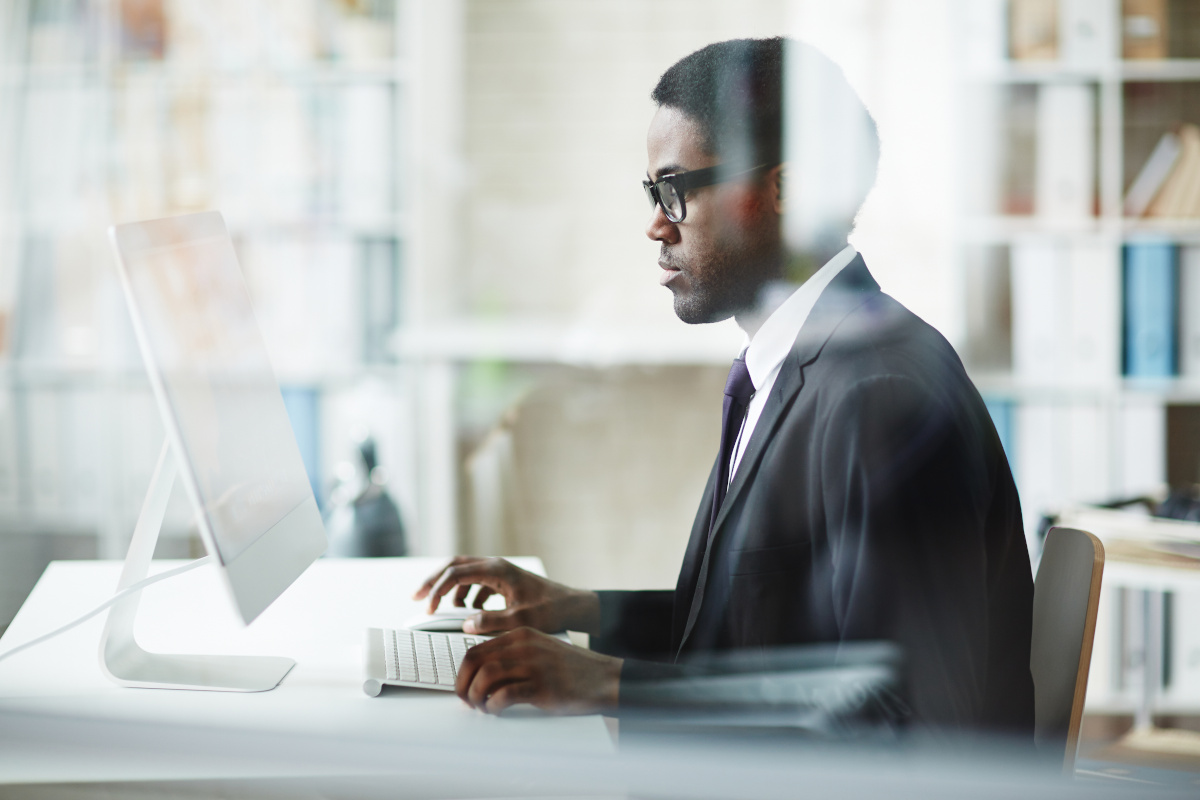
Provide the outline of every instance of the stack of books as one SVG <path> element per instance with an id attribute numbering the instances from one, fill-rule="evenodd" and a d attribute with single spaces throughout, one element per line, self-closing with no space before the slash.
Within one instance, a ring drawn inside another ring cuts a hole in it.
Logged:
<path id="1" fill-rule="evenodd" d="M 1180 218 L 1200 218 L 1200 127 L 1192 124 L 1181 124 L 1165 133 L 1127 192 L 1123 210 L 1127 217 Z"/>

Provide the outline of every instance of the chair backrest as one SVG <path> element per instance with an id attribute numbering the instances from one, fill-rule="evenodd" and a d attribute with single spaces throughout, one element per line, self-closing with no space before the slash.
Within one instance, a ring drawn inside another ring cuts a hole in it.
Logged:
<path id="1" fill-rule="evenodd" d="M 1048 532 L 1035 582 L 1030 668 L 1035 686 L 1035 741 L 1039 752 L 1049 757 L 1062 757 L 1064 772 L 1073 772 L 1088 677 L 1104 562 L 1104 549 L 1098 538 L 1085 531 L 1055 527 Z"/>

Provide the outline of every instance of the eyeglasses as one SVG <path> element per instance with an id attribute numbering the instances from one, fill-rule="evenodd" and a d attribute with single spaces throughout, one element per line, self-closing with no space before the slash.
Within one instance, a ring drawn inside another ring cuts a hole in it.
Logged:
<path id="1" fill-rule="evenodd" d="M 756 172 L 765 168 L 768 164 L 763 164 L 735 173 L 726 173 L 727 165 L 720 165 L 663 176 L 656 181 L 643 180 L 643 186 L 651 206 L 661 205 L 666 216 L 673 223 L 682 222 L 686 216 L 685 195 L 692 190 L 734 180 Z"/>

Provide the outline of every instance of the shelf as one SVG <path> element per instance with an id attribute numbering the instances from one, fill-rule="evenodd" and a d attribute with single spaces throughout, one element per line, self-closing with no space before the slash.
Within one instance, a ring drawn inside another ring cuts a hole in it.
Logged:
<path id="1" fill-rule="evenodd" d="M 1200 219 L 1187 218 L 1183 219 L 1123 219 L 1123 231 L 1125 238 L 1155 237 L 1160 238 L 1165 237 L 1183 243 L 1193 244 L 1200 243 Z"/>
<path id="2" fill-rule="evenodd" d="M 1121 62 L 1121 77 L 1124 82 L 1187 81 L 1193 80 L 1200 81 L 1200 59 L 1165 59 L 1161 60 L 1128 60 Z"/>
<path id="3" fill-rule="evenodd" d="M 1012 61 L 1002 62 L 989 69 L 977 69 L 966 74 L 965 81 L 970 84 L 986 83 L 1007 84 L 1033 84 L 1067 82 L 1151 82 L 1200 81 L 1200 59 L 1162 59 L 1158 60 L 1124 60 L 1092 65 L 1062 63 L 1058 61 Z"/>
<path id="4" fill-rule="evenodd" d="M 962 238 L 977 243 L 1006 243 L 1011 241 L 1033 238 L 1100 237 L 1118 238 L 1121 233 L 1121 221 L 1117 219 L 1092 217 L 1069 220 L 1052 219 L 1031 215 L 1014 216 L 996 215 L 969 217 L 963 220 Z"/>
<path id="5" fill-rule="evenodd" d="M 731 322 L 714 325 L 645 329 L 615 328 L 531 322 L 508 322 L 488 323 L 471 320 L 453 320 L 417 330 L 401 331 L 397 336 L 397 353 L 402 361 L 499 361 L 521 363 L 545 363 L 586 366 L 641 365 L 728 365 L 744 343 L 743 333 Z"/>
<path id="6" fill-rule="evenodd" d="M 15 388 L 109 389 L 150 388 L 143 367 L 58 366 L 49 364 L 14 364 L 0 362 L 0 387 Z M 401 375 L 403 367 L 397 364 L 370 364 L 323 370 L 276 370 L 276 379 L 281 386 L 310 386 L 328 390 L 349 386 L 364 380 L 397 380 Z"/>
<path id="7" fill-rule="evenodd" d="M 965 81 L 970 84 L 986 83 L 1007 84 L 1032 84 L 1066 82 L 1097 82 L 1114 80 L 1120 75 L 1115 62 L 1107 65 L 1072 65 L 1054 61 L 1006 61 L 998 63 L 990 68 L 973 70 L 965 74 Z"/>
<path id="8" fill-rule="evenodd" d="M 1000 244 L 1031 239 L 1074 239 L 1087 238 L 1111 240 L 1115 244 L 1122 240 L 1146 238 L 1167 238 L 1183 244 L 1200 243 L 1200 219 L 1157 219 L 1110 217 L 1092 217 L 1073 220 L 1062 220 L 1033 216 L 1013 216 L 997 215 L 968 217 L 963 222 L 962 239 L 975 244 Z"/>
<path id="9" fill-rule="evenodd" d="M 0 69 L 0 83 L 5 85 L 48 84 L 67 82 L 117 83 L 130 78 L 183 86 L 208 85 L 241 85 L 249 81 L 278 81 L 307 85 L 369 83 L 401 83 L 408 80 L 410 72 L 405 64 L 382 63 L 376 66 L 331 62 L 324 64 L 301 66 L 273 66 L 267 65 L 232 68 L 209 67 L 204 69 L 164 61 L 160 62 L 132 62 L 107 65 L 93 64 L 70 64 L 11 66 Z"/>
<path id="10" fill-rule="evenodd" d="M 975 373 L 968 368 L 969 375 L 981 394 L 987 397 L 1022 402 L 1045 402 L 1056 403 L 1079 402 L 1112 402 L 1127 398 L 1148 398 L 1171 404 L 1200 404 L 1200 377 L 1176 377 L 1155 379 L 1116 377 L 1106 381 L 1065 381 L 1053 383 L 1023 379 L 1008 373 Z"/>
<path id="11" fill-rule="evenodd" d="M 309 215 L 263 219 L 225 218 L 232 238 L 268 238 L 301 234 L 305 238 L 324 235 L 352 238 L 365 237 L 389 239 L 405 239 L 410 233 L 410 217 L 405 213 L 381 214 L 371 218 L 362 217 L 348 218 L 334 214 L 326 215 L 315 212 Z M 17 214 L 9 217 L 15 229 L 36 235 L 49 236 L 79 233 L 79 223 L 61 218 L 39 219 L 27 214 Z M 186 212 L 164 210 L 162 217 Z"/>
<path id="12" fill-rule="evenodd" d="M 34 510 L 22 511 L 7 510 L 0 513 L 0 537 L 37 535 L 94 536 L 99 532 L 101 523 L 92 515 L 62 513 L 48 513 Z M 174 541 L 188 541 L 196 535 L 193 522 L 182 526 L 169 520 L 163 526 L 160 533 L 160 538 Z M 130 534 L 133 526 L 132 521 L 127 528 Z"/>

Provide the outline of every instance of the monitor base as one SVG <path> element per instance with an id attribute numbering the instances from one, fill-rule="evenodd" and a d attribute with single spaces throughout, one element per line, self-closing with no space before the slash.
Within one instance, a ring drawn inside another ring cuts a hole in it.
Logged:
<path id="1" fill-rule="evenodd" d="M 134 635 L 134 622 L 141 592 L 139 591 L 113 605 L 109 612 L 99 649 L 100 665 L 105 675 L 119 685 L 129 687 L 251 692 L 266 691 L 276 687 L 296 663 L 291 659 L 271 656 L 195 655 L 162 654 L 147 652 L 137 644 Z M 147 576 L 176 474 L 176 460 L 168 439 L 164 443 L 137 522 L 117 588 L 120 592 Z"/>

